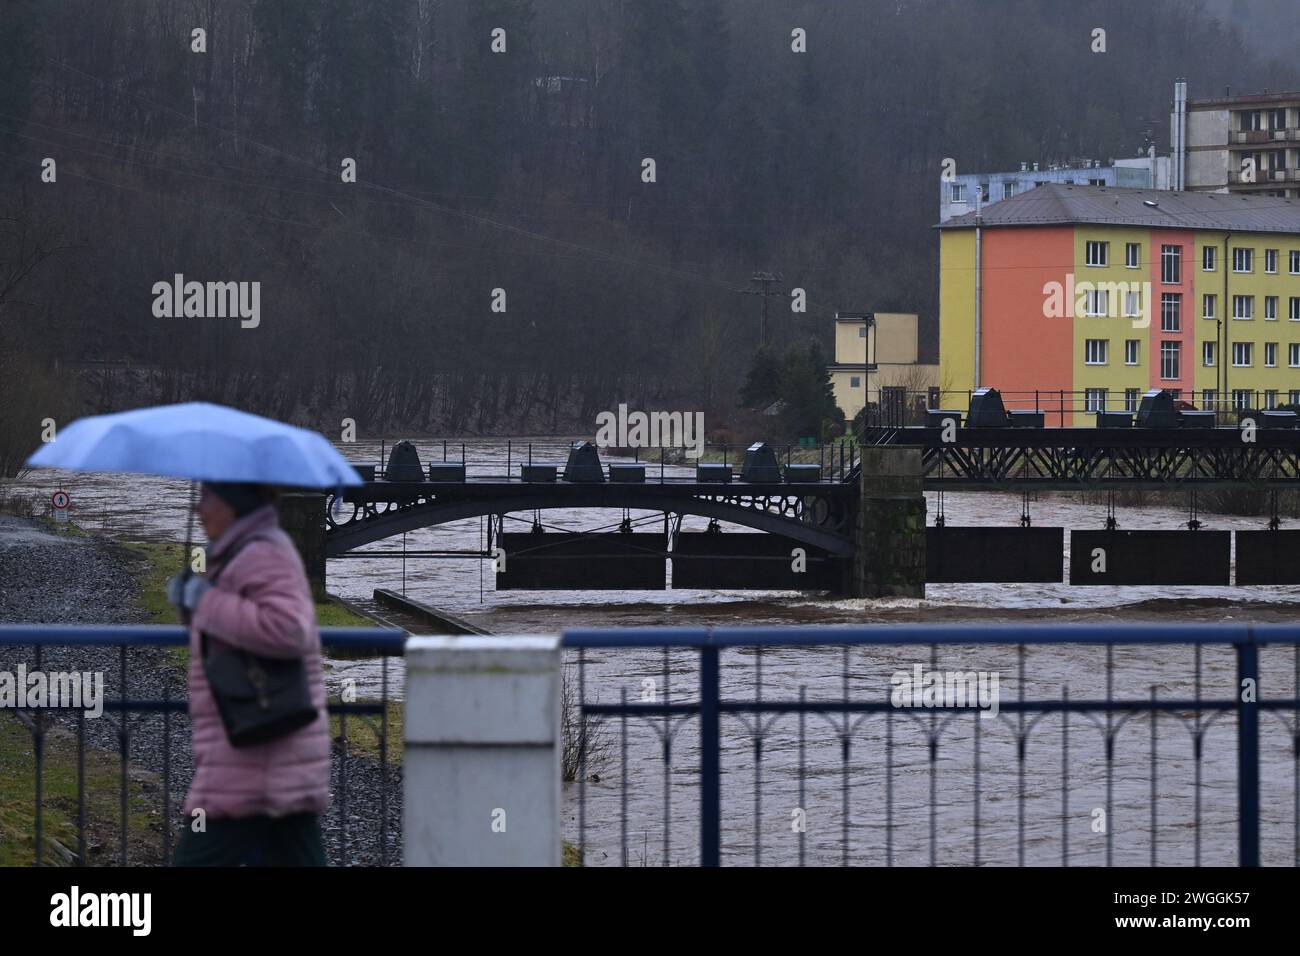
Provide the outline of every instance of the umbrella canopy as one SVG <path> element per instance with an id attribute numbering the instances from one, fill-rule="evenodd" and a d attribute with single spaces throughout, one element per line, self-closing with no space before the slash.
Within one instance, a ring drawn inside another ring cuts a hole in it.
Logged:
<path id="1" fill-rule="evenodd" d="M 154 407 L 77 419 L 26 460 L 27 466 L 60 468 L 83 471 L 136 473 L 214 482 L 242 482 L 320 488 L 334 488 L 362 483 L 359 474 L 321 434 L 220 405 L 196 402 Z"/>

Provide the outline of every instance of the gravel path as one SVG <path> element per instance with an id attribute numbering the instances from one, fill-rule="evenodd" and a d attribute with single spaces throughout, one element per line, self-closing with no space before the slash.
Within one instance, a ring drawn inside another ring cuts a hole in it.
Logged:
<path id="1" fill-rule="evenodd" d="M 143 623 L 148 618 L 132 601 L 138 590 L 136 577 L 146 564 L 141 556 L 101 538 L 57 535 L 44 530 L 39 522 L 0 514 L 0 623 Z M 387 792 L 388 863 L 401 864 L 401 767 L 389 767 L 386 784 L 376 760 L 349 754 L 346 764 L 346 855 L 349 865 L 380 863 L 381 801 Z M 128 719 L 132 772 L 148 793 L 159 793 L 158 813 L 162 812 L 161 784 L 165 753 L 169 751 L 171 807 L 177 829 L 183 824 L 179 811 L 192 775 L 189 721 L 185 715 L 173 715 L 167 736 L 161 714 L 134 714 Z M 185 672 L 163 648 L 131 647 L 125 652 L 128 699 L 186 699 Z M 112 700 L 121 693 L 121 652 L 119 648 L 44 648 L 42 662 L 43 669 L 103 671 L 105 698 Z M 339 779 L 345 762 L 336 740 L 332 771 L 332 805 L 322 824 L 332 865 L 344 858 Z M 107 713 L 102 718 L 84 721 L 87 745 L 117 753 L 119 736 L 116 718 Z M 14 671 L 21 662 L 30 670 L 35 665 L 34 648 L 0 646 L 0 670 Z M 105 856 L 117 861 L 118 846 L 100 848 Z M 75 727 L 74 717 L 58 715 L 53 719 Z"/>

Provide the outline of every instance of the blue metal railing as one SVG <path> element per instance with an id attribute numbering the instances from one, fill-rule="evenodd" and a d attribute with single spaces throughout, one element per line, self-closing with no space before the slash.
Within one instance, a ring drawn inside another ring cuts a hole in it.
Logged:
<path id="1" fill-rule="evenodd" d="M 0 624 L 0 651 L 32 647 L 34 670 L 42 669 L 44 651 L 55 648 L 116 648 L 118 652 L 118 683 L 116 699 L 102 701 L 103 711 L 117 714 L 117 737 L 120 760 L 119 863 L 129 864 L 128 776 L 131 765 L 131 716 L 152 713 L 162 714 L 161 757 L 162 863 L 170 862 L 172 832 L 170 717 L 187 710 L 186 700 L 170 698 L 164 681 L 162 699 L 134 699 L 129 696 L 131 669 L 128 660 L 128 648 L 182 646 L 188 645 L 187 629 L 177 625 L 104 625 Z M 399 827 L 389 828 L 388 791 L 389 768 L 387 747 L 389 687 L 388 657 L 403 655 L 406 635 L 401 629 L 361 627 L 326 627 L 321 629 L 322 647 L 374 654 L 381 658 L 381 693 L 379 701 L 328 702 L 328 714 L 339 716 L 341 758 L 337 762 L 338 777 L 334 805 L 340 837 L 337 863 L 348 864 L 348 716 L 376 720 L 380 774 L 377 858 L 381 866 L 387 864 Z M 31 714 L 15 711 L 32 736 L 35 768 L 35 864 L 42 865 L 45 851 L 44 828 L 44 766 L 47 712 L 68 708 L 46 707 L 33 709 Z M 86 733 L 84 713 L 78 708 L 76 719 L 77 755 L 77 851 L 71 861 L 80 866 L 87 863 L 86 783 L 85 779 Z"/>
<path id="2" fill-rule="evenodd" d="M 753 862 L 762 863 L 764 742 L 777 715 L 798 716 L 798 805 L 803 808 L 810 779 L 825 787 L 834 774 L 810 772 L 804 757 L 809 745 L 806 723 L 814 719 L 829 724 L 840 749 L 839 862 L 849 863 L 854 770 L 850 759 L 855 740 L 869 716 L 884 716 L 883 744 L 867 753 L 884 764 L 885 863 L 895 862 L 895 723 L 905 718 L 924 728 L 917 711 L 901 711 L 886 695 L 851 695 L 849 678 L 862 683 L 862 665 L 849 659 L 853 649 L 879 659 L 888 652 L 926 651 L 935 669 L 940 646 L 963 656 L 997 647 L 1016 648 L 1016 699 L 998 702 L 1016 743 L 1017 860 L 1025 863 L 1027 745 L 1031 732 L 1049 715 L 1061 718 L 1061 863 L 1069 865 L 1070 715 L 1080 714 L 1105 736 L 1105 815 L 1112 815 L 1117 735 L 1132 718 L 1147 714 L 1151 721 L 1150 860 L 1158 862 L 1157 717 L 1173 718 L 1192 731 L 1195 775 L 1194 862 L 1201 863 L 1204 736 L 1221 716 L 1236 716 L 1236 849 L 1242 866 L 1261 863 L 1261 713 L 1273 715 L 1287 730 L 1291 756 L 1293 861 L 1300 863 L 1300 691 L 1289 696 L 1275 692 L 1284 682 L 1300 690 L 1300 625 L 1243 624 L 1083 625 L 883 625 L 859 627 L 578 629 L 566 632 L 563 643 L 578 656 L 577 707 L 585 741 L 587 721 L 620 721 L 622 766 L 617 817 L 622 862 L 628 862 L 629 786 L 628 720 L 662 727 L 664 863 L 672 857 L 670 778 L 673 736 L 684 721 L 696 721 L 699 731 L 698 761 L 686 770 L 698 810 L 699 862 L 718 866 L 724 855 L 723 775 L 735 780 L 735 737 L 725 737 L 740 722 L 753 745 Z M 158 626 L 0 625 L 0 649 L 31 646 L 39 668 L 43 649 L 55 647 L 108 647 L 120 650 L 121 672 L 117 696 L 104 709 L 120 713 L 122 863 L 127 863 L 127 769 L 131 754 L 129 714 L 156 712 L 163 714 L 163 820 L 171 823 L 167 720 L 186 705 L 174 698 L 134 700 L 129 697 L 127 647 L 181 645 L 187 640 L 183 628 Z M 384 693 L 380 703 L 330 703 L 330 713 L 340 715 L 343 755 L 335 794 L 343 855 L 348 849 L 347 715 L 376 715 L 381 723 L 381 768 L 387 780 L 387 656 L 401 655 L 406 635 L 396 629 L 324 628 L 324 645 L 372 652 L 382 656 Z M 1104 695 L 1072 696 L 1066 684 L 1058 697 L 1025 699 L 1026 648 L 1057 656 L 1080 646 L 1105 650 L 1105 667 L 1091 675 L 1104 681 Z M 1114 694 L 1115 651 L 1149 648 L 1167 665 L 1180 645 L 1194 652 L 1194 693 L 1161 699 L 1152 685 L 1149 697 Z M 630 702 L 624 686 L 616 704 L 588 700 L 589 669 L 599 657 L 619 682 L 635 672 L 627 655 L 662 654 L 661 700 Z M 941 705 L 928 708 L 929 814 L 930 863 L 935 864 L 938 760 L 943 730 L 970 706 Z M 961 832 L 970 838 L 973 863 L 981 863 L 981 719 L 974 718 L 972 822 Z M 1233 693 L 1203 695 L 1203 651 L 1232 653 Z M 36 767 L 36 862 L 41 862 L 43 716 L 23 720 L 33 735 Z M 834 698 L 810 699 L 805 680 L 828 674 L 824 661 L 800 656 L 838 653 L 841 660 Z M 587 860 L 589 751 L 580 752 L 578 848 Z M 694 656 L 699 662 L 686 692 L 673 691 L 672 678 L 683 670 L 669 655 Z M 78 863 L 86 863 L 84 777 L 78 775 Z M 1290 647 L 1287 682 L 1276 666 L 1261 668 L 1261 650 Z M 379 863 L 389 862 L 387 787 L 381 788 Z M 764 684 L 774 673 L 799 692 L 764 698 Z M 945 766 L 945 797 L 964 771 Z M 1105 828 L 1105 861 L 1112 863 L 1115 827 Z M 806 862 L 805 830 L 798 831 L 798 863 Z M 163 861 L 170 855 L 170 826 L 163 825 Z M 84 721 L 77 721 L 79 766 Z M 1281 810 L 1272 805 L 1274 826 Z"/>
<path id="3" fill-rule="evenodd" d="M 1201 859 L 1202 762 L 1204 734 L 1218 718 L 1234 712 L 1237 718 L 1237 846 L 1240 865 L 1260 864 L 1260 712 L 1273 713 L 1288 730 L 1292 759 L 1294 861 L 1300 866 L 1300 626 L 1231 624 L 1023 625 L 884 625 L 859 627 L 578 629 L 565 632 L 564 644 L 578 653 L 578 703 L 583 721 L 619 718 L 624 769 L 620 799 L 622 858 L 627 863 L 627 719 L 653 723 L 664 745 L 663 862 L 669 863 L 671 822 L 668 776 L 675 721 L 695 718 L 699 723 L 698 786 L 700 864 L 717 865 L 721 862 L 723 717 L 739 719 L 754 742 L 754 863 L 761 863 L 761 778 L 766 715 L 795 714 L 799 717 L 799 793 L 805 793 L 805 718 L 814 715 L 832 724 L 842 747 L 841 863 L 848 863 L 850 808 L 849 748 L 854 734 L 868 715 L 883 714 L 888 728 L 885 749 L 886 862 L 893 864 L 893 723 L 902 714 L 886 693 L 881 699 L 852 699 L 849 693 L 849 648 L 928 649 L 932 667 L 939 647 L 1015 646 L 1018 657 L 1017 699 L 999 702 L 1000 711 L 1014 716 L 1019 778 L 1018 862 L 1025 864 L 1025 765 L 1028 734 L 1049 713 L 1062 719 L 1062 864 L 1069 865 L 1068 830 L 1069 714 L 1084 713 L 1105 736 L 1107 819 L 1112 807 L 1116 734 L 1137 714 L 1151 714 L 1151 862 L 1157 861 L 1157 717 L 1173 714 L 1192 730 L 1195 756 L 1195 862 Z M 1072 698 L 1066 685 L 1057 700 L 1024 700 L 1025 650 L 1029 645 L 1062 648 L 1090 645 L 1105 647 L 1105 698 Z M 1170 647 L 1190 646 L 1195 653 L 1194 696 L 1160 700 L 1153 685 L 1147 699 L 1117 699 L 1113 693 L 1115 647 Z M 613 651 L 660 650 L 663 656 L 664 701 L 629 703 L 624 690 L 619 703 L 597 704 L 586 699 L 587 650 Z M 841 649 L 843 694 L 837 700 L 810 701 L 801 684 L 798 699 L 762 699 L 764 652 L 820 649 Z M 1202 697 L 1202 649 L 1219 647 L 1235 653 L 1236 697 Z M 1259 649 L 1272 645 L 1291 646 L 1294 695 L 1262 697 Z M 935 863 L 936 767 L 940 736 L 953 715 L 973 712 L 970 706 L 929 707 L 930 863 Z M 723 698 L 720 676 L 721 657 L 727 651 L 743 651 L 754 659 L 753 699 Z M 696 701 L 671 702 L 669 653 L 693 650 L 698 656 Z M 971 831 L 975 864 L 980 863 L 980 719 L 974 719 L 974 816 Z M 579 799 L 578 841 L 587 859 L 587 769 L 584 752 L 578 773 Z M 1113 827 L 1106 829 L 1106 865 L 1113 858 Z M 805 860 L 804 833 L 799 833 L 799 863 Z"/>

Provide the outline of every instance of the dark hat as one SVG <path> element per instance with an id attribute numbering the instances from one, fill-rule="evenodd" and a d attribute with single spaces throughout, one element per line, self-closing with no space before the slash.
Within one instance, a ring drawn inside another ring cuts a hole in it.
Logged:
<path id="1" fill-rule="evenodd" d="M 252 483 L 227 483 L 207 482 L 206 486 L 231 507 L 237 517 L 241 517 L 274 500 L 274 493 L 271 486 Z"/>

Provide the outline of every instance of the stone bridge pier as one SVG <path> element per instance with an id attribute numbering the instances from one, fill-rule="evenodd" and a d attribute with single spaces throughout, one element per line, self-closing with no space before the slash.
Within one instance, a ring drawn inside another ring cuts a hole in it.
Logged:
<path id="1" fill-rule="evenodd" d="M 862 453 L 861 482 L 856 525 L 856 551 L 853 562 L 852 591 L 854 597 L 924 597 L 926 572 L 926 502 L 923 491 L 921 452 L 919 446 L 866 446 Z"/>
<path id="2" fill-rule="evenodd" d="M 313 597 L 318 602 L 326 599 L 326 495 L 319 493 L 295 493 L 282 494 L 279 506 L 281 526 L 293 541 L 303 561 Z"/>

